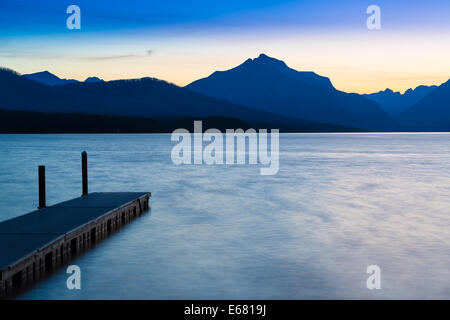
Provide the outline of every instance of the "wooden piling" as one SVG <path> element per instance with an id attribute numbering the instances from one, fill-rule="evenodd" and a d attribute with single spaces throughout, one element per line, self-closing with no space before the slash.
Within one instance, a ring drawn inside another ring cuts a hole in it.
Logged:
<path id="1" fill-rule="evenodd" d="M 83 196 L 88 194 L 88 173 L 87 154 L 84 150 L 82 153 L 82 194 Z"/>
<path id="2" fill-rule="evenodd" d="M 46 190 L 45 171 L 45 166 L 39 166 L 38 169 L 39 192 L 39 205 L 38 209 L 40 209 L 45 208 L 46 204 Z"/>

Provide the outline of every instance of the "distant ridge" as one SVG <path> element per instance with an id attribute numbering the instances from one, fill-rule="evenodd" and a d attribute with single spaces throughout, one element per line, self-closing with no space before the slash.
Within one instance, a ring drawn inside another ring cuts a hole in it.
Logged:
<path id="1" fill-rule="evenodd" d="M 222 99 L 290 117 L 295 117 L 309 120 L 364 128 L 368 130 L 393 130 L 396 126 L 394 120 L 383 111 L 377 103 L 357 94 L 350 94 L 336 90 L 329 79 L 308 71 L 297 71 L 288 67 L 283 61 L 273 58 L 261 53 L 257 58 L 247 60 L 237 67 L 224 71 L 216 71 L 208 77 L 193 82 L 185 87 L 191 90 L 209 96 Z"/>
<path id="2" fill-rule="evenodd" d="M 35 73 L 30 74 L 26 74 L 22 76 L 26 78 L 46 85 L 53 86 L 69 84 L 74 83 L 79 83 L 80 81 L 73 79 L 62 79 L 53 74 L 48 71 L 44 71 Z M 84 80 L 85 83 L 91 83 L 104 82 L 104 80 L 94 76 L 90 77 L 89 77 Z"/>
<path id="3" fill-rule="evenodd" d="M 185 117 L 175 117 L 171 118 L 155 119 L 143 117 L 134 117 L 99 115 L 72 113 L 45 113 L 30 111 L 6 111 L 0 109 L 0 134 L 5 133 L 169 133 L 178 128 L 186 128 L 192 132 L 194 120 L 201 120 L 205 128 L 215 128 L 224 131 L 228 128 L 239 128 L 246 129 L 251 127 L 250 124 L 234 118 L 218 117 L 195 118 Z"/>
<path id="4" fill-rule="evenodd" d="M 415 130 L 438 131 L 450 131 L 450 78 L 449 80 L 433 90 L 408 109 L 398 115 L 397 119 L 404 125 L 414 129 Z"/>
<path id="5" fill-rule="evenodd" d="M 385 90 L 370 94 L 364 94 L 364 96 L 378 103 L 385 112 L 392 116 L 395 116 L 411 107 L 412 106 L 432 91 L 438 87 L 434 85 L 432 86 L 426 86 L 422 85 L 412 89 L 408 89 L 403 95 L 399 92 L 395 92 L 389 88 Z"/>
<path id="6" fill-rule="evenodd" d="M 51 73 L 47 71 L 43 71 L 41 72 L 34 73 L 30 74 L 26 74 L 22 76 L 38 82 L 39 82 L 43 84 L 51 86 L 68 84 L 69 83 L 76 83 L 79 81 L 72 79 L 62 79 Z"/>

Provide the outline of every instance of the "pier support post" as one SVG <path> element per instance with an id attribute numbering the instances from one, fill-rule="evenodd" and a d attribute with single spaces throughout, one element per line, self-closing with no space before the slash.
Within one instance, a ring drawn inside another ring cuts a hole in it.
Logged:
<path id="1" fill-rule="evenodd" d="M 46 190 L 45 171 L 45 166 L 39 166 L 38 169 L 39 190 L 39 205 L 38 209 L 41 209 L 46 207 Z"/>
<path id="2" fill-rule="evenodd" d="M 45 262 L 42 256 L 41 256 L 39 260 L 39 264 L 40 272 L 41 275 L 45 275 Z"/>
<path id="3" fill-rule="evenodd" d="M 63 243 L 62 247 L 61 256 L 61 264 L 64 264 L 66 260 L 67 254 L 67 247 L 66 243 Z"/>
<path id="4" fill-rule="evenodd" d="M 34 271 L 33 266 L 32 264 L 27 267 L 27 273 L 28 273 L 27 275 L 28 283 L 33 282 L 35 280 L 34 277 Z"/>
<path id="5" fill-rule="evenodd" d="M 6 282 L 2 280 L 1 282 L 0 280 L 0 298 L 3 298 L 5 296 L 6 292 Z"/>
<path id="6" fill-rule="evenodd" d="M 83 196 L 88 194 L 88 178 L 87 159 L 87 154 L 84 150 L 82 153 L 82 194 Z"/>
<path id="7" fill-rule="evenodd" d="M 20 282 L 21 287 L 23 287 L 27 284 L 28 278 L 28 273 L 27 268 L 23 268 L 25 269 L 22 269 L 21 273 L 22 277 L 21 284 Z"/>
<path id="8" fill-rule="evenodd" d="M 3 273 L 4 272 L 0 271 L 0 298 L 1 298 L 5 295 L 6 291 L 6 284 L 4 278 Z"/>
<path id="9" fill-rule="evenodd" d="M 41 275 L 40 271 L 39 258 L 34 259 L 37 261 L 33 264 L 34 274 L 34 279 L 36 280 L 40 278 L 40 273 Z"/>
<path id="10" fill-rule="evenodd" d="M 7 279 L 9 280 L 5 280 L 5 286 L 6 290 L 5 291 L 7 292 L 11 292 L 13 287 L 12 279 Z"/>

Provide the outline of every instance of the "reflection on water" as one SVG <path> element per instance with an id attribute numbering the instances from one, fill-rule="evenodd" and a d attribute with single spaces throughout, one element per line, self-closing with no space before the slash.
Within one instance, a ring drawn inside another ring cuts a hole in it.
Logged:
<path id="1" fill-rule="evenodd" d="M 35 209 L 37 205 L 37 165 L 47 165 L 47 202 L 51 204 L 79 196 L 81 192 L 81 173 L 80 152 L 85 149 L 89 155 L 90 191 L 152 191 L 151 212 L 134 221 L 74 261 L 82 270 L 82 290 L 72 291 L 66 288 L 67 273 L 62 269 L 21 296 L 26 299 L 112 299 L 282 298 L 286 299 L 371 298 L 450 298 L 450 134 L 286 134 L 280 136 L 280 172 L 274 176 L 261 176 L 257 166 L 176 166 L 170 161 L 171 135 L 0 135 L 0 221 Z M 381 290 L 367 290 L 366 285 L 366 267 L 373 264 L 381 266 Z"/>

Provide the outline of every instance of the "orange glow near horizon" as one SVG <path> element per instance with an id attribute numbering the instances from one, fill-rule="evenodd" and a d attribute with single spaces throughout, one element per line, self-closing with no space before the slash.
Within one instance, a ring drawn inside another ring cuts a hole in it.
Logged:
<path id="1" fill-rule="evenodd" d="M 82 46 L 63 46 L 63 40 L 49 42 L 47 47 L 53 47 L 52 55 L 39 50 L 26 55 L 2 56 L 0 65 L 13 69 L 23 74 L 47 70 L 62 78 L 70 78 L 82 80 L 90 76 L 97 76 L 105 80 L 148 77 L 154 77 L 183 86 L 195 80 L 205 77 L 218 70 L 227 70 L 263 53 L 286 62 L 289 67 L 301 71 L 312 71 L 329 78 L 337 89 L 348 92 L 369 93 L 389 88 L 401 92 L 419 85 L 438 85 L 450 79 L 449 41 L 442 41 L 448 34 L 435 34 L 431 36 L 427 34 L 406 34 L 388 35 L 379 31 L 371 32 L 330 34 L 326 33 L 297 33 L 272 31 L 260 36 L 249 34 L 202 34 L 166 37 L 153 37 L 144 33 L 126 40 L 105 38 L 97 43 L 82 40 Z"/>

